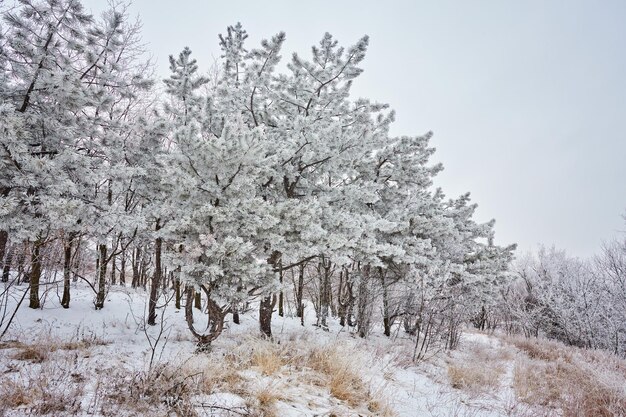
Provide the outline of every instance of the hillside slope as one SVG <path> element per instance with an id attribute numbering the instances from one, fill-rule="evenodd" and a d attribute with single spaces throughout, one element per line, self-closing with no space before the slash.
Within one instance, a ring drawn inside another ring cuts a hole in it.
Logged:
<path id="1" fill-rule="evenodd" d="M 32 310 L 23 305 L 0 345 L 0 415 L 13 416 L 41 415 L 130 416 L 445 416 L 617 415 L 626 409 L 626 364 L 608 354 L 573 349 L 549 342 L 507 338 L 465 331 L 460 349 L 453 352 L 437 352 L 425 361 L 413 365 L 413 342 L 400 332 L 390 339 L 376 334 L 364 341 L 332 321 L 328 332 L 308 324 L 302 327 L 296 318 L 273 316 L 274 341 L 260 340 L 255 310 L 242 314 L 240 326 L 228 322 L 225 331 L 214 343 L 210 353 L 195 353 L 195 345 L 184 320 L 184 312 L 175 309 L 172 302 L 162 302 L 158 326 L 145 328 L 143 319 L 147 301 L 146 292 L 112 287 L 103 310 L 94 311 L 90 289 L 80 286 L 74 289 L 71 309 L 61 309 L 55 291 L 48 292 L 41 310 Z M 307 317 L 306 323 L 313 323 L 314 317 Z"/>

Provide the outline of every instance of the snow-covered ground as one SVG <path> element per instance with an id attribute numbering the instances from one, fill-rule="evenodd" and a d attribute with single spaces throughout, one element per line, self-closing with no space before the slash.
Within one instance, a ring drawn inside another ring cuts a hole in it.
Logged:
<path id="1" fill-rule="evenodd" d="M 530 409 L 517 401 L 513 386 L 514 363 L 524 353 L 494 336 L 466 331 L 459 349 L 451 353 L 442 352 L 416 365 L 411 362 L 413 342 L 401 334 L 388 339 L 376 332 L 365 341 L 331 320 L 329 331 L 313 326 L 314 317 L 308 315 L 304 328 L 297 318 L 273 316 L 274 342 L 260 340 L 255 310 L 242 314 L 240 326 L 228 321 L 224 332 L 214 343 L 210 353 L 195 353 L 195 344 L 184 320 L 184 311 L 175 309 L 173 301 L 160 306 L 158 326 L 144 327 L 147 298 L 145 291 L 112 286 L 103 310 L 96 311 L 93 306 L 93 292 L 79 284 L 73 291 L 70 310 L 61 308 L 54 288 L 47 293 L 42 309 L 34 310 L 22 305 L 10 329 L 0 343 L 0 413 L 8 416 L 37 415 L 121 416 L 125 415 L 272 416 L 477 416 L 528 415 Z M 541 415 L 559 415 L 556 411 L 544 408 Z"/>

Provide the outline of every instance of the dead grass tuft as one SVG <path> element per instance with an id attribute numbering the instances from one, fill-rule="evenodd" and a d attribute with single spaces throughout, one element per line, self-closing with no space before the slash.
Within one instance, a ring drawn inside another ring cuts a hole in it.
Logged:
<path id="1" fill-rule="evenodd" d="M 542 339 L 532 338 L 527 338 L 518 336 L 508 338 L 507 340 L 520 350 L 527 354 L 530 358 L 548 361 L 555 361 L 560 359 L 570 363 L 572 359 L 572 348 L 566 346 L 559 342 Z"/>
<path id="2" fill-rule="evenodd" d="M 26 345 L 21 348 L 17 353 L 12 356 L 12 358 L 17 360 L 28 361 L 32 363 L 41 363 L 48 359 L 50 349 L 41 344 L 36 344 L 34 345 Z"/>
<path id="3" fill-rule="evenodd" d="M 357 372 L 353 367 L 353 363 L 349 352 L 345 351 L 334 345 L 313 349 L 310 354 L 308 364 L 310 368 L 327 376 L 327 382 L 331 395 L 338 399 L 346 402 L 351 406 L 355 407 L 362 404 L 367 404 L 370 399 L 368 390 Z"/>
<path id="4" fill-rule="evenodd" d="M 3 375 L 0 379 L 0 415 L 10 415 L 11 411 L 21 408 L 27 409 L 29 414 L 40 415 L 70 415 L 77 414 L 80 410 L 80 400 L 82 396 L 85 381 L 77 381 L 71 377 L 74 365 L 67 361 L 61 359 L 56 361 L 54 365 L 46 363 L 42 365 L 40 369 L 34 370 L 26 369 L 18 375 Z"/>
<path id="5" fill-rule="evenodd" d="M 182 375 L 193 376 L 198 379 L 198 387 L 199 391 L 205 394 L 211 394 L 217 392 L 231 392 L 236 394 L 240 394 L 244 392 L 245 381 L 236 368 L 232 366 L 228 361 L 220 360 L 215 360 L 203 355 L 193 358 L 184 364 L 181 370 Z"/>
<path id="6" fill-rule="evenodd" d="M 26 361 L 33 363 L 41 363 L 45 361 L 49 358 L 50 354 L 59 350 L 74 351 L 86 351 L 95 346 L 100 346 L 109 344 L 109 342 L 99 338 L 85 338 L 78 341 L 62 342 L 55 339 L 47 339 L 34 343 L 30 344 L 14 341 L 3 344 L 0 348 L 9 349 L 18 349 L 18 352 L 11 356 L 12 359 Z"/>
<path id="7" fill-rule="evenodd" d="M 466 390 L 473 393 L 483 392 L 495 389 L 499 387 L 501 377 L 504 372 L 504 368 L 500 365 L 487 362 L 475 361 L 468 361 L 465 363 L 460 363 L 456 362 L 448 364 L 448 376 L 450 383 L 453 388 Z"/>
<path id="8" fill-rule="evenodd" d="M 172 413 L 192 417 L 197 415 L 190 399 L 196 391 L 198 381 L 194 379 L 195 375 L 186 375 L 179 369 L 165 365 L 159 365 L 149 371 L 135 372 L 124 371 L 114 375 L 108 375 L 106 380 L 101 381 L 99 389 L 101 391 L 100 398 L 99 411 L 111 416 L 122 414 L 121 410 L 132 410 L 144 415 L 168 415 Z"/>
<path id="9" fill-rule="evenodd" d="M 276 403 L 282 399 L 283 399 L 275 388 L 271 386 L 266 386 L 254 392 L 254 401 L 247 406 L 253 410 L 255 410 L 262 416 L 272 417 L 277 416 Z"/>
<path id="10" fill-rule="evenodd" d="M 285 354 L 279 349 L 279 345 L 277 345 L 268 341 L 263 341 L 256 344 L 252 356 L 252 365 L 258 367 L 263 375 L 272 375 L 278 372 L 284 364 Z"/>
<path id="11" fill-rule="evenodd" d="M 626 366 L 622 360 L 604 352 L 597 352 L 566 346 L 557 342 L 535 339 L 526 343 L 519 340 L 512 342 L 531 357 L 518 359 L 515 364 L 513 382 L 514 391 L 519 400 L 528 404 L 544 406 L 560 410 L 564 417 L 585 416 L 595 416 L 602 417 L 626 415 L 626 377 L 624 373 Z"/>
<path id="12" fill-rule="evenodd" d="M 11 380 L 6 380 L 2 382 L 2 387 L 0 390 L 4 407 L 11 409 L 30 404 L 34 396 L 29 387 Z"/>
<path id="13" fill-rule="evenodd" d="M 384 399 L 381 397 L 376 397 L 378 398 L 373 398 L 368 401 L 367 407 L 368 411 L 372 413 L 373 415 L 381 417 L 395 417 L 396 414 L 388 400 Z"/>

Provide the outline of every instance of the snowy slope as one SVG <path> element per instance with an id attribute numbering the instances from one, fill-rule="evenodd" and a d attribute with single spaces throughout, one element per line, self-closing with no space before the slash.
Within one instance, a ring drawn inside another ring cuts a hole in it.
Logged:
<path id="1" fill-rule="evenodd" d="M 417 365 L 411 363 L 413 342 L 400 333 L 390 339 L 377 334 L 364 341 L 331 320 L 329 331 L 308 324 L 301 326 L 297 318 L 273 316 L 274 342 L 260 340 L 255 310 L 242 314 L 240 326 L 228 322 L 224 332 L 214 343 L 211 353 L 195 353 L 195 345 L 184 320 L 184 312 L 162 298 L 158 326 L 145 328 L 143 322 L 147 301 L 146 291 L 112 286 L 103 310 L 94 310 L 92 290 L 79 284 L 74 288 L 70 310 L 61 308 L 54 288 L 47 293 L 41 310 L 32 310 L 23 304 L 0 347 L 3 409 L 6 415 L 169 415 L 210 415 L 325 416 L 376 415 L 399 416 L 525 415 L 512 390 L 513 364 L 518 351 L 492 336 L 466 332 L 461 349 L 450 354 L 443 352 Z M 455 384 L 451 369 L 469 372 L 464 366 L 477 366 L 482 374 L 494 376 L 495 380 L 464 386 L 463 382 Z M 308 316 L 305 323 L 314 323 L 314 317 Z"/>

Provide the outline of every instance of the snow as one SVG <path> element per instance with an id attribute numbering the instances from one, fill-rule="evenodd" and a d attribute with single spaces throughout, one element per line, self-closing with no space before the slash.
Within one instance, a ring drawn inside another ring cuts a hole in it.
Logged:
<path id="1" fill-rule="evenodd" d="M 53 372 L 49 365 L 69 359 L 75 363 L 72 373 L 85 382 L 77 415 L 105 415 L 99 408 L 102 386 L 107 379 L 122 375 L 138 375 L 148 369 L 152 352 L 148 338 L 154 343 L 163 324 L 163 337 L 155 348 L 153 368 L 166 364 L 181 369 L 188 365 L 200 366 L 204 363 L 219 363 L 229 354 L 240 355 L 250 344 L 259 343 L 257 313 L 254 309 L 241 314 L 241 324 L 226 323 L 224 333 L 214 342 L 211 353 L 195 353 L 195 345 L 184 320 L 184 311 L 174 309 L 173 301 L 160 308 L 158 326 L 144 328 L 143 323 L 148 297 L 144 290 L 112 286 L 107 296 L 104 309 L 96 311 L 93 306 L 94 294 L 89 288 L 77 282 L 72 289 L 72 301 L 69 309 L 62 308 L 54 291 L 48 291 L 40 310 L 32 310 L 23 304 L 2 344 L 0 372 L 15 379 L 24 378 L 32 372 Z M 412 341 L 400 334 L 388 339 L 375 331 L 369 339 L 360 339 L 352 331 L 344 329 L 333 319 L 329 317 L 329 330 L 314 327 L 313 308 L 307 308 L 306 326 L 300 326 L 300 318 L 273 316 L 274 346 L 301 349 L 334 349 L 346 355 L 368 390 L 381 406 L 398 416 L 505 415 L 511 401 L 512 356 L 504 361 L 506 370 L 501 387 L 495 395 L 470 394 L 451 387 L 446 372 L 446 364 L 453 360 L 476 360 L 470 356 L 479 348 L 483 355 L 497 356 L 505 346 L 495 337 L 480 333 L 465 332 L 461 349 L 450 354 L 444 352 L 417 365 L 410 364 Z M 279 399 L 272 405 L 276 416 L 350 415 L 379 415 L 376 410 L 370 411 L 367 404 L 351 404 L 333 397 L 319 374 L 306 367 L 293 366 L 287 363 L 272 375 L 265 375 L 259 367 L 249 366 L 237 372 L 251 392 L 268 391 Z M 199 415 L 238 415 L 236 411 L 244 412 L 250 400 L 240 393 L 217 390 L 209 394 L 197 395 L 194 399 Z M 89 343 L 87 348 L 76 350 L 49 349 L 51 357 L 39 364 L 13 359 L 20 346 L 38 343 L 56 344 L 83 341 Z M 28 407 L 18 408 L 8 415 L 28 415 Z M 128 390 L 132 381 L 127 380 Z"/>

